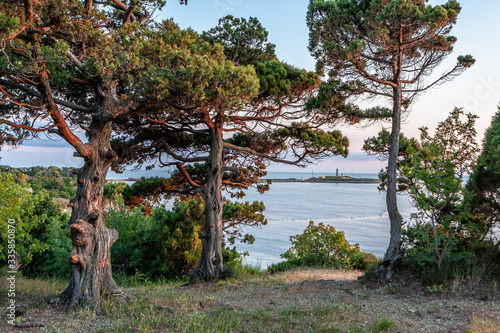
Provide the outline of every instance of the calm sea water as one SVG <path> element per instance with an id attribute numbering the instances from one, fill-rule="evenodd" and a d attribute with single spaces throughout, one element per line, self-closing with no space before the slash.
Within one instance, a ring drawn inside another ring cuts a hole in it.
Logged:
<path id="1" fill-rule="evenodd" d="M 243 201 L 263 201 L 266 207 L 265 215 L 268 221 L 267 225 L 260 229 L 248 227 L 243 231 L 255 236 L 255 243 L 251 245 L 236 243 L 238 251 L 248 251 L 249 255 L 245 260 L 247 263 L 264 266 L 281 261 L 280 254 L 284 253 L 291 245 L 289 240 L 290 236 L 301 234 L 311 220 L 317 223 L 321 222 L 334 226 L 337 231 L 343 231 L 348 241 L 352 243 L 359 243 L 362 251 L 370 252 L 379 257 L 383 256 L 388 245 L 389 239 L 389 221 L 385 201 L 385 193 L 378 193 L 377 184 L 327 183 L 276 183 L 272 184 L 270 190 L 262 195 L 254 191 L 249 190 Z M 414 210 L 407 196 L 400 196 L 398 200 L 400 212 L 407 221 Z M 354 174 L 355 177 L 376 178 L 375 174 L 358 175 Z M 288 177 L 274 177 L 270 178 L 290 178 Z"/>
<path id="2" fill-rule="evenodd" d="M 348 241 L 352 243 L 358 243 L 362 251 L 370 252 L 379 257 L 383 256 L 388 245 L 389 239 L 389 221 L 385 201 L 385 193 L 378 193 L 377 184 L 331 183 L 309 183 L 294 182 L 290 183 L 274 183 L 266 193 L 260 194 L 253 189 L 248 190 L 242 201 L 263 201 L 266 207 L 265 215 L 268 221 L 267 225 L 262 228 L 245 228 L 244 233 L 254 234 L 255 242 L 251 245 L 236 243 L 238 251 L 247 251 L 250 255 L 244 259 L 249 264 L 260 265 L 264 268 L 270 264 L 282 261 L 280 254 L 284 253 L 291 245 L 289 238 L 294 235 L 301 234 L 311 220 L 317 223 L 321 222 L 334 226 L 337 231 L 343 231 Z M 107 176 L 110 179 L 116 178 L 167 177 L 169 172 L 161 170 L 151 170 L 135 172 L 129 171 L 118 175 L 111 173 Z M 269 172 L 267 178 L 273 179 L 298 179 L 323 176 L 336 175 L 332 173 Z M 407 196 L 400 196 L 398 200 L 400 211 L 403 217 L 407 221 L 414 210 Z M 377 178 L 377 174 L 343 174 L 357 178 Z"/>
<path id="3" fill-rule="evenodd" d="M 123 179 L 130 178 L 153 177 L 168 177 L 171 170 L 167 169 L 161 170 L 153 169 L 155 170 L 126 170 L 122 173 L 118 174 L 112 171 L 109 171 L 107 177 L 109 179 Z M 268 175 L 263 178 L 270 179 L 287 179 L 291 178 L 296 179 L 301 179 L 304 177 L 308 178 L 312 177 L 329 176 L 335 176 L 335 173 L 308 172 L 268 172 Z M 359 178 L 377 178 L 377 174 L 346 173 L 339 172 L 339 175 L 343 175 L 348 176 Z"/>

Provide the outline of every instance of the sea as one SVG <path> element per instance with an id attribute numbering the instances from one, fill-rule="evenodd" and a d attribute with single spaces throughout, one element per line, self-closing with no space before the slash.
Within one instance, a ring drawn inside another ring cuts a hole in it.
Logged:
<path id="1" fill-rule="evenodd" d="M 385 198 L 385 192 L 379 192 L 377 183 L 360 184 L 356 183 L 319 183 L 297 182 L 275 182 L 270 186 L 270 190 L 261 195 L 256 190 L 248 190 L 242 201 L 263 201 L 266 208 L 265 215 L 269 223 L 261 228 L 249 227 L 243 229 L 244 233 L 251 233 L 255 238 L 255 242 L 251 245 L 237 242 L 236 246 L 239 251 L 248 252 L 248 256 L 244 258 L 245 263 L 263 268 L 283 260 L 280 256 L 291 246 L 290 237 L 302 233 L 310 221 L 331 225 L 338 231 L 343 231 L 349 243 L 358 243 L 362 251 L 373 253 L 377 257 L 382 258 L 388 246 L 390 233 L 390 227 Z M 415 212 L 408 196 L 401 194 L 398 198 L 398 207 L 405 221 L 409 221 L 411 214 Z M 297 173 L 269 173 L 268 178 L 275 179 L 295 179 L 310 178 L 313 174 Z M 355 178 L 377 178 L 377 174 L 347 174 Z M 336 175 L 327 173 L 315 173 L 314 177 Z"/>
<path id="2" fill-rule="evenodd" d="M 254 189 L 246 190 L 246 196 L 240 201 L 262 201 L 266 208 L 264 213 L 269 223 L 261 228 L 249 227 L 243 228 L 243 234 L 248 233 L 254 236 L 255 242 L 251 244 L 236 242 L 237 251 L 249 253 L 243 260 L 247 264 L 263 268 L 271 264 L 284 260 L 279 256 L 291 247 L 290 237 L 302 233 L 310 221 L 331 225 L 338 231 L 343 231 L 349 243 L 357 243 L 362 251 L 373 253 L 377 257 L 382 258 L 389 243 L 390 227 L 385 200 L 385 192 L 378 192 L 378 183 L 312 183 L 296 181 L 298 182 L 274 182 L 266 193 L 260 194 Z M 308 172 L 269 172 L 266 178 L 273 179 L 292 179 L 301 180 L 305 178 L 328 176 L 336 176 L 332 173 Z M 161 170 L 152 170 L 135 172 L 131 171 L 117 175 L 112 173 L 108 174 L 109 179 L 117 178 L 166 177 L 169 173 Z M 411 214 L 415 212 L 408 196 L 401 194 L 398 198 L 399 209 L 405 221 L 409 221 Z M 378 174 L 369 174 L 351 173 L 342 175 L 357 178 L 365 178 L 376 179 Z M 172 202 L 167 202 L 165 206 L 170 206 Z"/>

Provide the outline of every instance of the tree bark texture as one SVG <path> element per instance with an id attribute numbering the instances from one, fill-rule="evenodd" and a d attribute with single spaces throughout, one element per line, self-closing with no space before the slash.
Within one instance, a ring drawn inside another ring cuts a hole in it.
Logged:
<path id="1" fill-rule="evenodd" d="M 386 201 L 390 222 L 390 241 L 381 267 L 378 272 L 382 281 L 389 281 L 392 275 L 394 267 L 398 264 L 401 259 L 400 250 L 401 245 L 402 217 L 398 210 L 397 199 L 397 167 L 399 147 L 399 142 L 401 122 L 401 110 L 402 94 L 400 88 L 394 88 L 394 97 L 391 139 L 389 153 L 387 176 L 387 186 Z"/>
<path id="2" fill-rule="evenodd" d="M 117 159 L 116 153 L 111 148 L 110 142 L 111 132 L 111 122 L 102 120 L 97 110 L 88 129 L 87 134 L 89 141 L 87 145 L 88 154 L 84 157 L 85 161 L 84 166 L 78 171 L 78 183 L 76 197 L 71 201 L 73 210 L 69 222 L 73 247 L 69 257 L 72 273 L 72 280 L 66 290 L 61 294 L 61 298 L 66 301 L 68 311 L 75 305 L 87 306 L 95 310 L 101 310 L 102 294 L 125 297 L 123 291 L 117 286 L 112 277 L 110 248 L 118 238 L 118 232 L 105 226 L 102 221 L 102 205 L 103 191 L 109 166 Z"/>
<path id="3" fill-rule="evenodd" d="M 200 236 L 202 243 L 202 252 L 197 266 L 189 273 L 190 277 L 190 282 L 194 282 L 202 280 L 207 281 L 216 278 L 224 269 L 222 253 L 222 248 L 223 226 L 222 221 L 223 199 L 222 195 L 223 157 L 223 149 L 222 132 L 221 127 L 215 124 L 211 134 L 211 146 L 208 165 L 209 165 L 209 171 L 206 184 L 202 191 L 202 195 L 205 201 L 205 220 L 204 229 Z"/>

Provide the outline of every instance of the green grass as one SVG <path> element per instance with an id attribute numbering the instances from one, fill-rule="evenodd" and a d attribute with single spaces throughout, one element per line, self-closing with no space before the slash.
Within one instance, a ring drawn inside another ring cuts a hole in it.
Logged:
<path id="1" fill-rule="evenodd" d="M 214 283 L 209 283 L 186 287 L 181 287 L 181 282 L 162 281 L 149 284 L 143 281 L 142 286 L 135 278 L 128 282 L 125 291 L 132 296 L 130 301 L 124 304 L 116 300 L 108 299 L 104 301 L 103 308 L 105 314 L 98 314 L 87 308 L 76 307 L 69 315 L 65 314 L 63 305 L 56 302 L 57 295 L 67 286 L 67 282 L 56 279 L 26 279 L 19 275 L 17 282 L 18 302 L 26 304 L 31 316 L 41 318 L 46 325 L 42 330 L 50 332 L 78 332 L 85 331 L 108 332 L 232 332 L 236 331 L 259 332 L 342 332 L 346 331 L 361 332 L 370 332 L 371 328 L 360 322 L 356 306 L 352 304 L 294 305 L 279 307 L 271 300 L 254 307 L 250 307 L 233 302 L 227 302 L 229 292 L 237 286 L 244 289 L 240 298 L 244 299 L 252 294 L 265 298 L 271 289 L 285 288 L 283 282 L 268 280 L 269 275 L 247 269 L 240 273 L 248 278 L 244 281 L 238 281 L 234 277 Z M 305 299 L 298 299 L 296 303 L 305 303 Z M 21 316 L 20 321 L 28 320 Z"/>
<path id="2" fill-rule="evenodd" d="M 183 286 L 183 281 L 157 281 L 148 283 L 145 279 L 133 278 L 121 285 L 132 298 L 125 304 L 113 299 L 106 299 L 103 304 L 103 315 L 86 308 L 77 307 L 67 316 L 64 305 L 57 303 L 56 296 L 67 287 L 67 281 L 55 279 L 26 279 L 19 275 L 16 298 L 26 309 L 26 315 L 18 319 L 24 322 L 29 321 L 29 317 L 42 322 L 47 326 L 35 331 L 56 332 L 249 332 L 397 332 L 409 327 L 418 331 L 427 325 L 434 325 L 437 316 L 443 321 L 456 311 L 457 306 L 474 309 L 476 317 L 469 318 L 471 312 L 465 312 L 461 322 L 470 321 L 470 332 L 487 332 L 492 329 L 497 329 L 499 317 L 494 315 L 498 309 L 496 296 L 488 303 L 470 300 L 468 288 L 458 289 L 447 305 L 436 304 L 436 297 L 443 296 L 428 292 L 423 285 L 419 290 L 400 284 L 404 288 L 372 286 L 356 282 L 360 272 L 319 269 L 305 270 L 299 269 L 276 274 L 252 270 L 242 271 L 224 280 Z M 496 288 L 494 282 L 488 282 L 481 287 L 489 292 Z M 5 296 L 5 288 L 0 283 L 0 296 Z M 5 322 L 0 322 L 0 332 L 5 331 Z M 5 312 L 0 310 L 0 315 L 4 316 Z M 405 309 L 398 312 L 393 309 Z M 241 273 L 244 277 L 236 278 Z"/>
<path id="3" fill-rule="evenodd" d="M 387 318 L 382 318 L 382 319 L 375 321 L 372 325 L 372 331 L 375 332 L 385 332 L 392 331 L 395 327 L 396 325 L 394 321 L 386 319 Z"/>

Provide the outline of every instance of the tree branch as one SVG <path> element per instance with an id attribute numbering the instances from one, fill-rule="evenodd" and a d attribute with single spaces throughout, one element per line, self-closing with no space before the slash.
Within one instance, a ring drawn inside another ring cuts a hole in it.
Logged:
<path id="1" fill-rule="evenodd" d="M 464 68 L 459 64 L 457 64 L 454 68 L 447 72 L 430 84 L 425 87 L 407 90 L 403 89 L 403 92 L 408 93 L 417 93 L 425 91 L 435 86 L 445 82 L 450 79 L 451 79 L 455 76 L 459 75 L 460 70 L 464 70 L 466 68 Z"/>
<path id="2" fill-rule="evenodd" d="M 154 104 L 150 104 L 142 103 L 135 108 L 130 108 L 114 114 L 111 114 L 112 119 L 108 119 L 111 120 L 117 120 L 124 119 L 131 115 L 135 113 L 139 113 L 150 108 L 154 106 Z"/>
<path id="3" fill-rule="evenodd" d="M 175 153 L 171 150 L 169 145 L 166 143 L 164 139 L 159 139 L 168 155 L 172 156 L 174 158 L 179 161 L 186 163 L 206 162 L 208 161 L 208 156 L 206 157 L 185 158 Z"/>
<path id="4" fill-rule="evenodd" d="M 36 128 L 29 126 L 15 123 L 4 119 L 0 119 L 0 124 L 4 124 L 14 128 L 23 129 L 34 132 L 40 132 L 49 131 L 50 133 L 50 129 L 54 128 L 56 126 L 54 125 L 43 128 Z"/>
<path id="5" fill-rule="evenodd" d="M 123 24 L 125 24 L 129 22 L 131 17 L 133 14 L 133 12 L 137 6 L 137 4 L 133 4 L 135 5 L 129 7 L 126 11 L 125 13 L 125 17 L 123 21 Z"/>
<path id="6" fill-rule="evenodd" d="M 27 87 L 21 84 L 15 83 L 7 80 L 1 79 L 0 80 L 0 85 L 2 85 L 17 89 L 19 89 L 26 93 L 30 94 L 30 95 L 35 97 L 42 98 L 42 95 L 38 92 Z M 87 108 L 73 103 L 61 100 L 56 98 L 52 98 L 55 103 L 62 106 L 67 107 L 76 111 L 84 112 L 84 113 L 88 114 L 92 114 L 92 109 Z"/>
<path id="7" fill-rule="evenodd" d="M 271 161 L 290 165 L 296 165 L 298 164 L 305 159 L 305 155 L 304 155 L 300 157 L 296 160 L 295 161 L 291 161 L 274 157 L 270 156 L 266 154 L 260 153 L 250 148 L 237 146 L 233 144 L 227 142 L 223 142 L 223 147 L 229 149 L 233 150 L 238 151 L 247 155 L 252 155 L 264 158 Z"/>
<path id="8" fill-rule="evenodd" d="M 191 185 L 196 188 L 200 188 L 201 186 L 200 184 L 192 180 L 192 179 L 188 173 L 183 166 L 183 163 L 177 163 L 176 165 L 178 169 L 183 175 L 190 185 Z"/>
<path id="9" fill-rule="evenodd" d="M 221 168 L 222 172 L 229 172 L 236 173 L 240 173 L 241 169 L 237 167 L 233 167 L 225 166 Z"/>
<path id="10" fill-rule="evenodd" d="M 78 153 L 84 157 L 87 157 L 90 153 L 88 146 L 83 143 L 70 129 L 67 124 L 64 118 L 61 114 L 56 104 L 51 95 L 50 85 L 49 85 L 47 72 L 44 70 L 39 74 L 40 79 L 40 83 L 39 88 L 42 91 L 43 99 L 49 110 L 51 116 L 59 130 L 60 134 L 58 133 L 64 139 L 77 150 Z"/>

